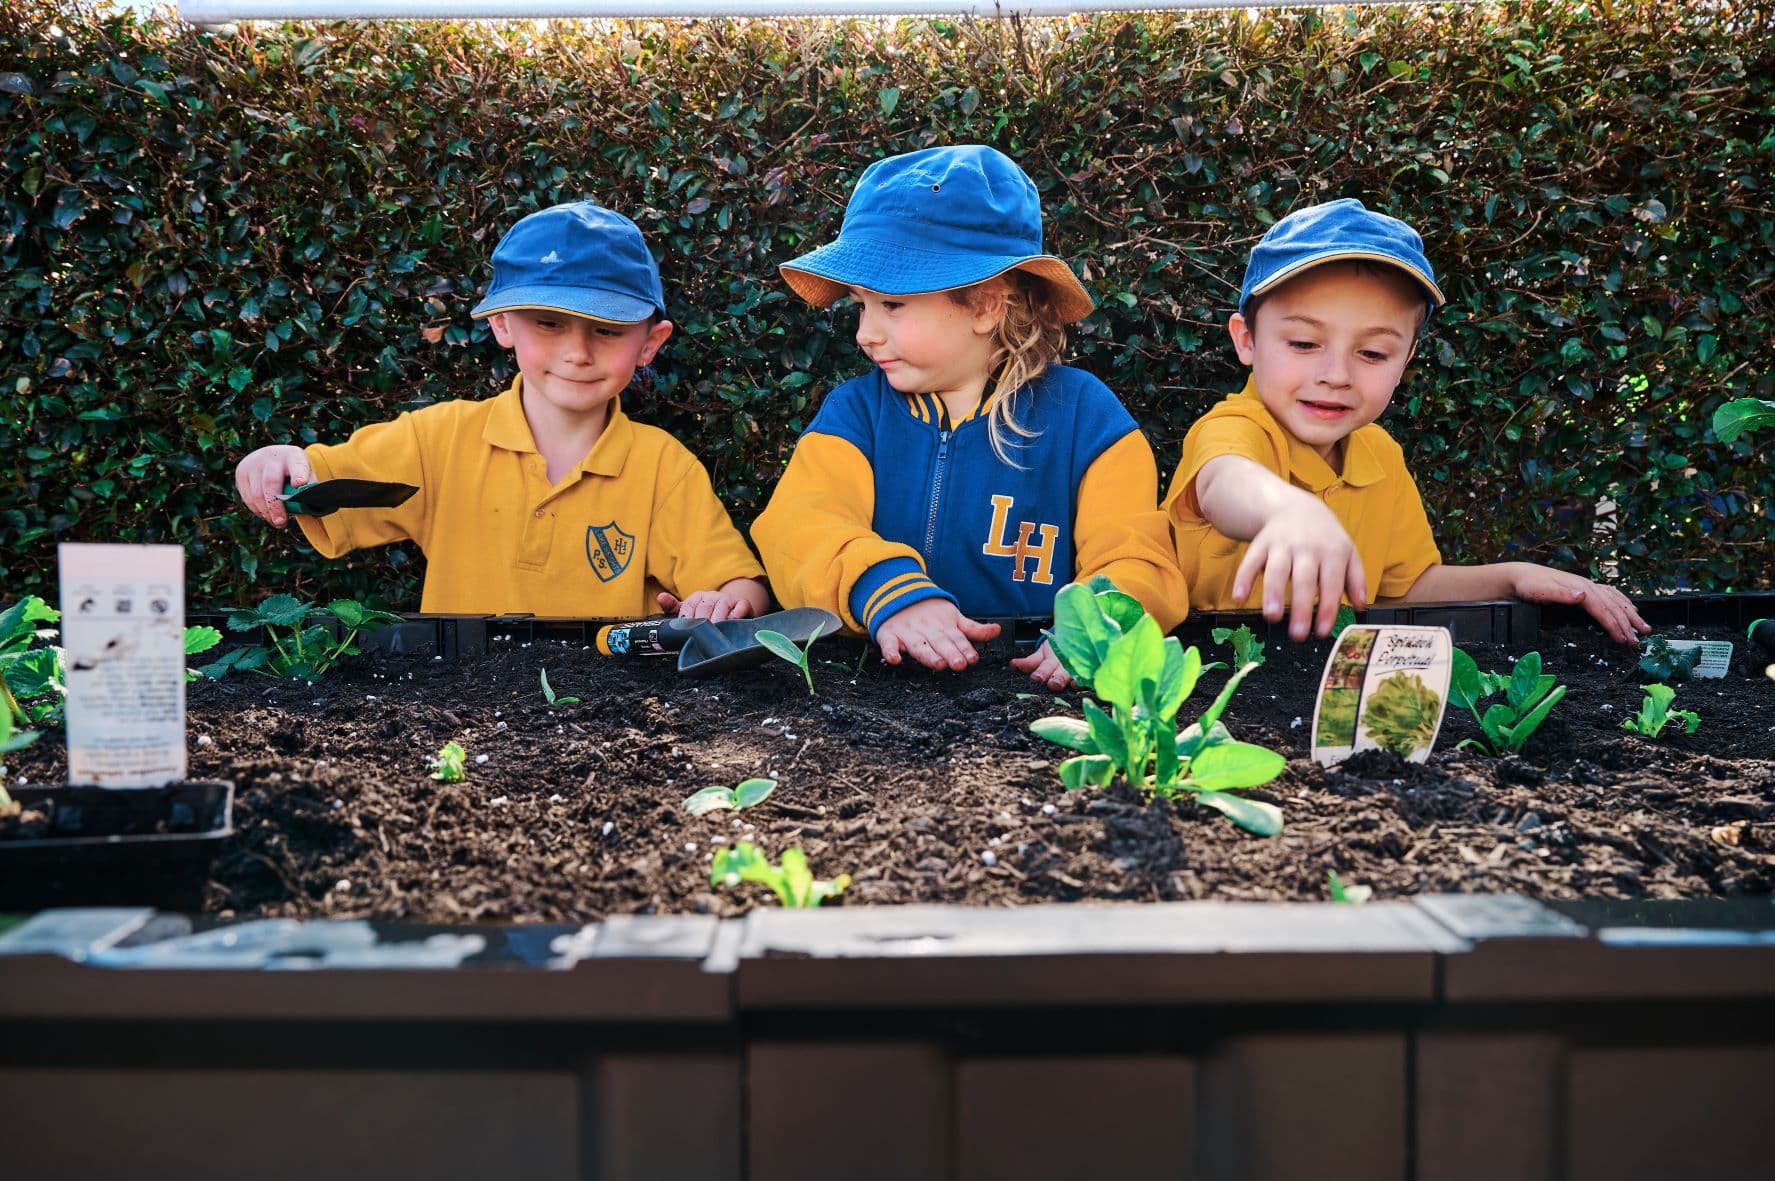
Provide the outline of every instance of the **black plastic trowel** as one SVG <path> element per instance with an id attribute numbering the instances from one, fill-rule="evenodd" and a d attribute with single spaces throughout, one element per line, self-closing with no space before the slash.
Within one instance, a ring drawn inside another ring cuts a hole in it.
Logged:
<path id="1" fill-rule="evenodd" d="M 664 617 L 602 627 L 596 638 L 596 649 L 606 655 L 678 655 L 678 672 L 700 675 L 760 664 L 770 658 L 771 652 L 756 638 L 760 631 L 778 632 L 797 645 L 804 645 L 817 634 L 821 637 L 833 635 L 843 626 L 838 616 L 821 608 L 804 607 L 748 618 L 714 621 Z"/>
<path id="2" fill-rule="evenodd" d="M 391 508 L 399 506 L 420 490 L 416 486 L 405 483 L 346 478 L 319 481 L 300 486 L 286 485 L 281 500 L 287 512 L 294 515 L 324 516 L 343 508 Z"/>

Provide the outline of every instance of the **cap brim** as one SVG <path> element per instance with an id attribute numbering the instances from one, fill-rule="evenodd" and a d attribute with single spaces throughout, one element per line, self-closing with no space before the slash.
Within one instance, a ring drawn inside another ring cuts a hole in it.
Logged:
<path id="1" fill-rule="evenodd" d="M 983 282 L 1013 270 L 1023 270 L 1047 282 L 1052 289 L 1056 308 L 1066 322 L 1080 320 L 1094 311 L 1094 301 L 1064 261 L 1052 255 L 963 255 L 943 254 L 876 240 L 842 238 L 779 267 L 783 278 L 797 295 L 816 306 L 828 306 L 854 287 L 891 295 L 925 294 L 958 289 Z"/>
<path id="2" fill-rule="evenodd" d="M 1373 251 L 1338 249 L 1312 254 L 1289 265 L 1250 290 L 1241 301 L 1241 306 L 1251 298 L 1265 293 L 1306 270 L 1335 261 L 1362 260 L 1388 265 L 1413 277 L 1430 295 L 1433 301 L 1432 310 L 1446 304 L 1446 298 L 1437 284 L 1422 270 L 1392 255 Z"/>
<path id="3" fill-rule="evenodd" d="M 518 310 L 556 311 L 610 323 L 632 324 L 644 321 L 664 311 L 650 302 L 627 295 L 593 288 L 535 285 L 504 288 L 485 297 L 471 312 L 472 319 L 497 313 Z"/>

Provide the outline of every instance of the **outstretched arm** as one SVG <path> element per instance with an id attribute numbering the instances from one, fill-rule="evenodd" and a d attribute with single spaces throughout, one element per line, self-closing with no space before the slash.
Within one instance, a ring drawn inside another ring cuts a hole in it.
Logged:
<path id="1" fill-rule="evenodd" d="M 1509 562 L 1472 566 L 1435 565 L 1426 570 L 1396 602 L 1456 601 L 1513 598 L 1534 602 L 1582 605 L 1609 636 L 1624 644 L 1635 644 L 1652 630 L 1624 594 L 1614 588 L 1578 575 L 1527 562 Z"/>

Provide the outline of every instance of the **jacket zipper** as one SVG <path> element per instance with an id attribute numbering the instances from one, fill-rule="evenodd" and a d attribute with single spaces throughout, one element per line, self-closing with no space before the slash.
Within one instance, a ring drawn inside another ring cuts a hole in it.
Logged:
<path id="1" fill-rule="evenodd" d="M 928 563 L 933 559 L 935 538 L 950 441 L 953 432 L 949 430 L 939 430 L 939 449 L 937 455 L 935 471 L 932 483 L 927 531 L 923 551 Z"/>

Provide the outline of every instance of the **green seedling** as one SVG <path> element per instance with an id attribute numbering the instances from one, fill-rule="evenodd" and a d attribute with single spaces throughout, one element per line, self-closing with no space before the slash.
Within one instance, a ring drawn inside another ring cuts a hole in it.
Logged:
<path id="1" fill-rule="evenodd" d="M 1775 425 L 1775 400 L 1744 398 L 1725 403 L 1716 410 L 1713 422 L 1713 429 L 1716 436 L 1722 443 L 1732 443 L 1744 432 Z"/>
<path id="2" fill-rule="evenodd" d="M 840 895 L 850 885 L 851 877 L 847 872 L 830 881 L 814 880 L 802 849 L 794 848 L 784 851 L 780 866 L 772 865 L 753 844 L 743 841 L 715 853 L 711 869 L 710 884 L 732 887 L 744 881 L 757 882 L 770 886 L 785 908 L 809 908 L 818 906 L 827 899 Z"/>
<path id="3" fill-rule="evenodd" d="M 39 731 L 15 731 L 11 711 L 0 708 L 0 756 L 25 748 L 35 742 L 41 736 Z M 0 777 L 0 820 L 20 814 L 21 808 L 5 789 L 3 777 Z"/>
<path id="4" fill-rule="evenodd" d="M 1365 903 L 1372 897 L 1373 888 L 1366 885 L 1344 884 L 1335 870 L 1327 870 L 1327 887 L 1331 901 L 1335 903 L 1357 905 Z"/>
<path id="5" fill-rule="evenodd" d="M 1696 711 L 1669 709 L 1676 691 L 1667 685 L 1653 684 L 1644 687 L 1644 695 L 1637 714 L 1623 721 L 1622 728 L 1654 739 L 1672 722 L 1682 722 L 1684 734 L 1692 734 L 1698 729 L 1701 719 Z"/>
<path id="6" fill-rule="evenodd" d="M 1541 674 L 1541 656 L 1533 651 L 1516 661 L 1509 675 L 1481 672 L 1473 659 L 1459 648 L 1453 651 L 1449 703 L 1470 710 L 1481 728 L 1486 740 L 1465 739 L 1457 745 L 1462 748 L 1470 746 L 1497 754 L 1519 751 L 1563 696 L 1567 688 L 1555 685 L 1555 677 Z M 1501 691 L 1507 696 L 1505 702 L 1493 704 L 1481 716 L 1477 703 Z"/>
<path id="7" fill-rule="evenodd" d="M 1330 638 L 1334 640 L 1339 637 L 1344 630 L 1357 622 L 1356 612 L 1349 604 L 1343 604 L 1339 609 L 1335 616 Z"/>
<path id="8" fill-rule="evenodd" d="M 1702 651 L 1698 648 L 1683 650 L 1673 648 L 1663 636 L 1654 636 L 1649 638 L 1637 666 L 1639 672 L 1649 681 L 1658 683 L 1679 682 L 1687 681 L 1702 660 Z"/>
<path id="9" fill-rule="evenodd" d="M 1381 681 L 1362 712 L 1361 723 L 1368 736 L 1384 749 L 1405 757 L 1429 746 L 1434 738 L 1442 704 L 1440 696 L 1415 674 L 1395 673 Z"/>
<path id="10" fill-rule="evenodd" d="M 232 649 L 213 664 L 201 667 L 199 671 L 215 680 L 230 671 L 248 671 L 279 678 L 287 677 L 311 681 L 322 677 L 344 658 L 360 654 L 354 641 L 362 628 L 401 622 L 399 616 L 370 608 L 354 600 L 335 600 L 324 609 L 345 628 L 345 635 L 337 639 L 331 626 L 306 622 L 318 607 L 287 594 L 272 595 L 253 610 L 234 611 L 227 620 L 230 631 L 243 632 L 263 630 L 271 645 Z"/>
<path id="11" fill-rule="evenodd" d="M 221 631 L 213 627 L 205 626 L 186 627 L 184 634 L 183 650 L 186 656 L 196 655 L 208 651 L 218 645 L 223 637 Z M 204 675 L 198 668 L 187 668 L 185 680 L 189 683 L 201 679 Z"/>
<path id="12" fill-rule="evenodd" d="M 767 778 L 752 778 L 741 782 L 737 787 L 713 786 L 701 789 L 685 799 L 681 806 L 695 817 L 722 809 L 744 810 L 762 803 L 774 790 L 777 781 Z"/>
<path id="13" fill-rule="evenodd" d="M 1088 585 L 1071 583 L 1056 596 L 1054 626 L 1047 634 L 1051 648 L 1073 679 L 1099 699 L 1082 701 L 1083 719 L 1061 716 L 1038 719 L 1030 727 L 1038 736 L 1081 753 L 1060 763 L 1061 780 L 1068 790 L 1110 785 L 1118 774 L 1158 799 L 1189 798 L 1222 812 L 1238 826 L 1266 837 L 1282 831 L 1282 814 L 1276 806 L 1231 794 L 1272 781 L 1286 766 L 1284 757 L 1261 746 L 1235 741 L 1220 719 L 1238 685 L 1258 665 L 1249 662 L 1233 672 L 1212 705 L 1180 733 L 1176 716 L 1204 670 L 1199 651 L 1165 635 L 1140 603 L 1100 577 Z"/>
<path id="14" fill-rule="evenodd" d="M 1263 653 L 1265 643 L 1257 639 L 1248 625 L 1242 624 L 1236 629 L 1214 628 L 1211 632 L 1212 640 L 1219 645 L 1231 641 L 1234 650 L 1237 666 L 1242 668 L 1248 665 L 1261 666 L 1266 662 Z"/>
<path id="15" fill-rule="evenodd" d="M 429 762 L 432 769 L 431 778 L 446 783 L 454 783 L 463 782 L 466 778 L 466 751 L 458 742 L 450 741 L 445 744 Z"/>
<path id="16" fill-rule="evenodd" d="M 14 725 L 59 724 L 63 714 L 66 690 L 61 649 L 54 646 L 32 647 L 38 641 L 55 639 L 57 630 L 37 625 L 59 621 L 60 613 L 32 594 L 0 613 L 0 711 L 6 712 Z"/>
<path id="17" fill-rule="evenodd" d="M 815 694 L 810 665 L 811 650 L 822 630 L 824 624 L 817 624 L 804 647 L 799 648 L 782 633 L 767 629 L 756 632 L 756 639 L 773 654 L 801 670 L 806 681 L 810 697 Z"/>
<path id="18" fill-rule="evenodd" d="M 557 696 L 553 690 L 546 673 L 546 669 L 541 669 L 540 674 L 540 685 L 546 701 L 550 708 L 580 703 L 582 699 L 576 696 Z"/>

